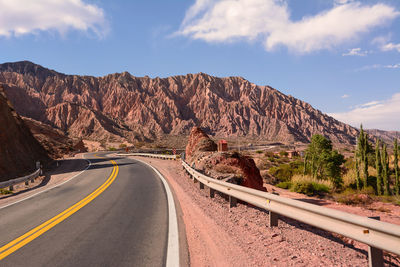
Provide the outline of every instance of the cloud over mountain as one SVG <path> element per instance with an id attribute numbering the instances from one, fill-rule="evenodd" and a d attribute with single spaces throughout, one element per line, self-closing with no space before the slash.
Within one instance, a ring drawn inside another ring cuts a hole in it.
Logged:
<path id="1" fill-rule="evenodd" d="M 291 51 L 298 53 L 307 53 L 324 49 L 328 49 L 360 37 L 360 35 L 376 27 L 381 26 L 399 16 L 400 12 L 391 6 L 384 4 L 364 5 L 359 2 L 349 1 L 340 1 L 331 8 L 312 16 L 304 17 L 300 20 L 294 22 L 290 17 L 290 11 L 286 1 L 276 0 L 221 0 L 217 1 L 205 0 L 197 0 L 193 6 L 189 8 L 177 34 L 187 36 L 193 39 L 199 39 L 209 42 L 225 42 L 234 41 L 239 39 L 250 40 L 260 39 L 264 43 L 266 51 L 270 51 L 280 46 L 286 47 Z"/>
<path id="2" fill-rule="evenodd" d="M 88 4 L 81 0 L 37 0 L 33 1 L 27 0 L 0 0 L 0 36 L 10 37 L 13 36 L 20 36 L 26 34 L 35 34 L 44 31 L 54 31 L 63 34 L 72 29 L 82 31 L 94 33 L 97 37 L 102 37 L 107 33 L 108 29 L 107 23 L 103 10 L 97 6 L 92 4 Z"/>

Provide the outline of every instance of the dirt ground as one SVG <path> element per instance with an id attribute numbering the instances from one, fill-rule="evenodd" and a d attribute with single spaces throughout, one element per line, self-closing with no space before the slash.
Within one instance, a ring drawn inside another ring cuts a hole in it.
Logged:
<path id="1" fill-rule="evenodd" d="M 225 199 L 217 195 L 213 200 L 209 197 L 207 189 L 200 191 L 198 183 L 194 183 L 183 171 L 179 161 L 167 161 L 139 157 L 140 159 L 152 164 L 165 176 L 176 194 L 182 210 L 186 231 L 191 266 L 364 266 L 368 265 L 367 256 L 367 246 L 350 240 L 346 240 L 336 235 L 287 218 L 280 218 L 278 227 L 268 228 L 268 213 L 264 211 L 241 204 L 230 210 Z M 394 223 L 400 224 L 399 209 L 383 212 L 330 203 L 295 193 L 286 192 L 282 189 L 269 187 L 269 191 L 275 190 L 283 196 L 294 198 L 365 216 L 381 216 L 382 220 Z M 400 266 L 400 259 L 386 254 L 385 258 L 387 266 Z"/>

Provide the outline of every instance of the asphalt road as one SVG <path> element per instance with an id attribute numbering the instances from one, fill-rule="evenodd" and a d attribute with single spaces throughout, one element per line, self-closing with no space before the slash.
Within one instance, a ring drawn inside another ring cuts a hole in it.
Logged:
<path id="1" fill-rule="evenodd" d="M 167 252 L 168 238 L 168 207 L 166 191 L 159 177 L 147 166 L 137 161 L 123 158 L 98 158 L 92 153 L 85 156 L 92 162 L 92 166 L 79 176 L 63 185 L 54 188 L 25 201 L 0 209 L 0 257 L 9 251 L 14 251 L 0 261 L 0 266 L 165 266 Z M 80 209 L 71 214 L 71 207 L 99 188 L 104 189 L 88 203 L 80 205 Z M 59 222 L 49 220 L 63 212 L 69 216 Z M 48 223 L 34 234 L 23 235 L 44 223 Z M 113 164 L 110 159 L 115 161 L 118 167 Z M 28 242 L 19 248 L 17 247 L 25 242 Z M 63 211 L 70 209 L 68 214 Z"/>

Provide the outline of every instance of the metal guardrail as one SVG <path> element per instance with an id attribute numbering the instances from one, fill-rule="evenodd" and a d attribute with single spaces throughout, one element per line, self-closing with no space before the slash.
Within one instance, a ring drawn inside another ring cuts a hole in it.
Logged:
<path id="1" fill-rule="evenodd" d="M 380 250 L 384 250 L 395 254 L 400 255 L 400 226 L 336 210 L 311 204 L 296 200 L 282 197 L 269 193 L 237 185 L 222 181 L 206 176 L 190 167 L 186 162 L 182 161 L 182 165 L 190 175 L 200 183 L 200 188 L 204 188 L 204 184 L 210 188 L 210 197 L 213 197 L 216 190 L 229 196 L 231 205 L 236 205 L 236 198 L 270 212 L 270 226 L 278 226 L 278 214 L 316 227 L 331 232 L 353 239 L 366 244 L 370 246 L 369 256 L 370 266 L 379 266 L 383 261 L 383 257 Z"/>
<path id="2" fill-rule="evenodd" d="M 161 154 L 143 153 L 118 153 L 118 155 L 125 156 L 140 156 L 153 158 L 157 158 L 169 160 L 176 160 L 178 159 L 177 155 L 165 155 Z"/>
<path id="3" fill-rule="evenodd" d="M 0 182 L 0 188 L 3 188 L 10 187 L 10 190 L 13 190 L 12 187 L 17 184 L 25 182 L 26 183 L 30 181 L 28 180 L 32 180 L 36 178 L 40 175 L 41 171 L 41 169 L 39 168 L 33 173 L 29 175 L 2 182 Z"/>

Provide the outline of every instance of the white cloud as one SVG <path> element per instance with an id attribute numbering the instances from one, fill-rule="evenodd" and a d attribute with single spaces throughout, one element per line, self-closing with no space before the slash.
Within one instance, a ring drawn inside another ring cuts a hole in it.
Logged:
<path id="1" fill-rule="evenodd" d="M 193 6 L 188 10 L 177 34 L 188 36 L 194 39 L 200 39 L 210 42 L 224 42 L 238 39 L 253 40 L 259 37 L 263 40 L 266 50 L 270 51 L 279 46 L 284 46 L 293 51 L 300 53 L 306 53 L 323 49 L 329 49 L 335 46 L 358 38 L 360 34 L 370 31 L 374 27 L 381 26 L 397 17 L 400 13 L 392 7 L 386 4 L 362 5 L 358 2 L 348 1 L 340 1 L 329 10 L 320 13 L 314 16 L 304 17 L 298 21 L 292 21 L 286 1 L 282 0 L 197 0 Z"/>
<path id="2" fill-rule="evenodd" d="M 373 101 L 359 106 L 347 112 L 328 114 L 331 116 L 339 120 L 349 124 L 358 128 L 361 123 L 367 128 L 375 128 L 385 130 L 400 130 L 400 93 L 396 93 L 389 99 L 381 101 Z"/>
<path id="3" fill-rule="evenodd" d="M 0 0 L 0 36 L 18 36 L 31 33 L 37 33 L 41 31 L 55 31 L 64 34 L 69 30 L 73 29 L 83 31 L 87 31 L 95 33 L 98 37 L 102 37 L 106 34 L 108 29 L 103 10 L 95 5 L 85 3 L 81 0 Z"/>
<path id="4" fill-rule="evenodd" d="M 354 2 L 354 0 L 336 0 L 333 2 L 337 5 L 348 4 L 346 3 Z"/>
<path id="5" fill-rule="evenodd" d="M 400 63 L 396 63 L 398 64 L 390 64 L 384 65 L 380 64 L 376 64 L 364 66 L 360 68 L 355 70 L 356 72 L 360 71 L 364 71 L 374 69 L 396 69 L 400 68 Z"/>
<path id="6" fill-rule="evenodd" d="M 345 94 L 340 97 L 343 99 L 345 99 L 350 97 L 350 95 L 346 94 Z"/>
<path id="7" fill-rule="evenodd" d="M 382 45 L 381 49 L 382 51 L 386 51 L 397 50 L 399 53 L 400 51 L 400 43 L 398 44 L 392 43 L 388 43 L 383 45 Z"/>
<path id="8" fill-rule="evenodd" d="M 364 51 L 360 48 L 352 48 L 354 49 L 349 49 L 347 53 L 343 53 L 342 56 L 365 56 L 369 53 L 368 51 Z"/>

